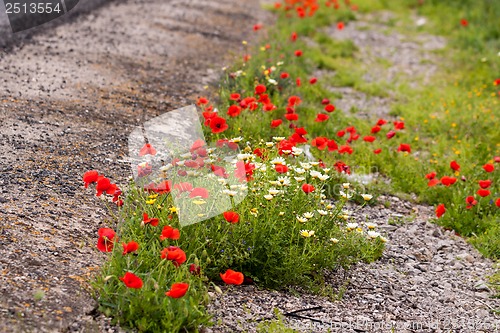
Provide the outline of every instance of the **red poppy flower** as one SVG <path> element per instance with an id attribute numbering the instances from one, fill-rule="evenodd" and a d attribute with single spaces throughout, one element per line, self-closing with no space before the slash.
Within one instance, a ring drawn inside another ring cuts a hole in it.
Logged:
<path id="1" fill-rule="evenodd" d="M 492 164 L 485 164 L 484 166 L 483 164 L 483 169 L 487 172 L 493 172 L 494 170 L 494 165 Z"/>
<path id="2" fill-rule="evenodd" d="M 300 105 L 302 101 L 301 101 L 300 97 L 296 96 L 290 96 L 288 100 L 288 106 L 296 106 Z"/>
<path id="3" fill-rule="evenodd" d="M 303 54 L 302 50 L 296 50 L 294 54 L 295 54 L 296 57 L 299 57 L 303 55 Z"/>
<path id="4" fill-rule="evenodd" d="M 109 228 L 100 228 L 98 231 L 98 236 L 99 236 L 97 244 L 97 247 L 100 251 L 105 252 L 111 252 L 113 248 L 114 244 L 114 239 L 116 234 L 115 231 Z"/>
<path id="5" fill-rule="evenodd" d="M 95 170 L 92 170 L 85 172 L 83 176 L 83 180 L 85 184 L 85 188 L 88 188 L 88 185 L 93 184 L 91 183 L 97 182 L 99 176 L 97 171 Z"/>
<path id="6" fill-rule="evenodd" d="M 159 221 L 159 219 L 157 218 L 149 218 L 148 214 L 147 213 L 143 213 L 143 222 L 146 226 L 146 224 L 150 224 L 155 227 L 158 225 Z"/>
<path id="7" fill-rule="evenodd" d="M 169 226 L 164 226 L 160 236 L 160 241 L 162 241 L 166 239 L 177 240 L 180 238 L 180 231 L 176 228 L 174 228 L 168 225 Z"/>
<path id="8" fill-rule="evenodd" d="M 239 115 L 241 112 L 241 107 L 237 105 L 231 105 L 228 109 L 228 110 L 227 114 L 231 117 L 235 117 Z"/>
<path id="9" fill-rule="evenodd" d="M 253 170 L 255 169 L 255 165 L 252 163 L 245 163 L 242 161 L 238 161 L 236 165 L 236 171 L 235 169 L 234 174 L 241 182 L 245 181 L 249 181 L 253 179 Z"/>
<path id="10" fill-rule="evenodd" d="M 281 79 L 285 79 L 289 78 L 289 74 L 285 72 L 284 72 L 280 74 Z"/>
<path id="11" fill-rule="evenodd" d="M 451 161 L 450 164 L 450 168 L 454 170 L 455 171 L 459 171 L 460 167 L 460 165 L 455 161 Z"/>
<path id="12" fill-rule="evenodd" d="M 97 190 L 96 196 L 98 196 L 103 195 L 101 194 L 105 192 L 107 193 L 109 189 L 110 191 L 111 185 L 112 185 L 110 180 L 107 178 L 103 176 L 102 176 L 98 178 L 96 188 L 96 192 Z"/>
<path id="13" fill-rule="evenodd" d="M 234 271 L 230 269 L 228 269 L 224 274 L 220 273 L 220 276 L 225 283 L 228 284 L 236 285 L 240 285 L 243 283 L 244 279 L 244 275 L 240 272 Z"/>
<path id="14" fill-rule="evenodd" d="M 337 25 L 337 29 L 339 30 L 343 30 L 345 26 L 343 22 L 338 22 Z"/>
<path id="15" fill-rule="evenodd" d="M 197 103 L 197 105 L 204 105 L 209 103 L 209 100 L 208 99 L 203 97 L 199 97 Z"/>
<path id="16" fill-rule="evenodd" d="M 137 289 L 138 289 L 142 288 L 143 284 L 143 282 L 141 278 L 130 272 L 126 272 L 124 276 L 119 278 L 128 288 Z"/>
<path id="17" fill-rule="evenodd" d="M 289 172 L 288 171 L 288 167 L 286 165 L 280 164 L 276 164 L 275 166 L 275 170 L 279 173 L 281 174 Z"/>
<path id="18" fill-rule="evenodd" d="M 237 93 L 233 93 L 231 94 L 230 95 L 230 100 L 237 101 L 240 99 L 241 95 Z"/>
<path id="19" fill-rule="evenodd" d="M 318 137 L 314 139 L 313 139 L 311 143 L 312 147 L 316 147 L 320 150 L 324 150 L 328 145 L 328 139 L 325 137 Z"/>
<path id="20" fill-rule="evenodd" d="M 479 196 L 484 197 L 488 196 L 492 193 L 489 190 L 485 189 L 480 189 L 476 192 Z"/>
<path id="21" fill-rule="evenodd" d="M 223 215 L 226 221 L 232 224 L 238 223 L 239 221 L 239 214 L 236 212 L 230 211 L 226 211 L 228 212 L 224 212 Z"/>
<path id="22" fill-rule="evenodd" d="M 334 151 L 338 150 L 338 146 L 336 142 L 334 141 L 336 140 L 328 140 L 327 144 L 328 150 L 329 151 Z"/>
<path id="23" fill-rule="evenodd" d="M 467 204 L 466 209 L 470 209 L 478 203 L 478 202 L 473 196 L 469 196 L 466 198 L 466 202 Z"/>
<path id="24" fill-rule="evenodd" d="M 381 129 L 381 127 L 377 125 L 376 124 L 373 128 L 372 126 L 371 133 L 374 134 L 378 133 Z"/>
<path id="25" fill-rule="evenodd" d="M 403 122 L 398 121 L 394 121 L 394 128 L 397 130 L 401 130 L 405 128 L 405 123 Z"/>
<path id="26" fill-rule="evenodd" d="M 290 38 L 292 42 L 295 42 L 297 40 L 298 36 L 296 32 L 294 32 L 292 33 Z"/>
<path id="27" fill-rule="evenodd" d="M 201 271 L 201 270 L 200 266 L 199 266 L 195 264 L 190 264 L 189 267 L 189 272 L 194 275 L 200 275 Z"/>
<path id="28" fill-rule="evenodd" d="M 364 141 L 372 143 L 374 141 L 375 141 L 376 138 L 373 136 L 365 136 L 363 139 Z"/>
<path id="29" fill-rule="evenodd" d="M 189 288 L 189 284 L 187 283 L 174 283 L 173 285 L 172 283 L 171 289 L 164 294 L 167 296 L 173 298 L 180 298 L 184 296 L 187 292 Z"/>
<path id="30" fill-rule="evenodd" d="M 217 113 L 213 112 L 203 112 L 202 114 L 205 120 L 204 124 L 205 126 L 209 126 L 211 121 L 213 118 L 217 117 Z"/>
<path id="31" fill-rule="evenodd" d="M 209 192 L 207 189 L 203 188 L 194 188 L 191 192 L 189 196 L 191 198 L 200 197 L 206 199 L 209 197 Z"/>
<path id="32" fill-rule="evenodd" d="M 337 136 L 340 137 L 342 137 L 347 133 L 343 130 L 341 130 L 337 132 Z"/>
<path id="33" fill-rule="evenodd" d="M 390 139 L 394 137 L 396 133 L 395 132 L 391 130 L 392 131 L 389 131 L 386 135 L 387 139 Z"/>
<path id="34" fill-rule="evenodd" d="M 294 113 L 287 113 L 286 115 L 285 113 L 285 118 L 290 121 L 297 121 L 298 119 L 298 114 Z"/>
<path id="35" fill-rule="evenodd" d="M 274 128 L 275 128 L 281 125 L 282 124 L 282 120 L 280 119 L 275 119 L 277 120 L 272 120 L 271 123 L 271 127 Z"/>
<path id="36" fill-rule="evenodd" d="M 301 81 L 300 77 L 296 79 L 296 86 L 299 87 L 301 86 Z"/>
<path id="37" fill-rule="evenodd" d="M 465 19 L 461 19 L 460 22 L 461 25 L 465 27 L 468 26 L 468 21 Z"/>
<path id="38" fill-rule="evenodd" d="M 324 108 L 325 111 L 330 113 L 334 111 L 335 111 L 335 106 L 331 104 L 327 104 Z"/>
<path id="39" fill-rule="evenodd" d="M 129 243 L 122 243 L 123 249 L 123 255 L 137 251 L 139 247 L 139 245 L 138 243 L 134 241 L 130 241 Z"/>
<path id="40" fill-rule="evenodd" d="M 441 181 L 435 178 L 433 179 L 432 179 L 428 182 L 427 186 L 428 184 L 428 187 L 432 187 L 438 185 L 440 182 Z"/>
<path id="41" fill-rule="evenodd" d="M 210 124 L 209 125 L 212 131 L 212 133 L 221 133 L 228 129 L 229 126 L 226 124 L 226 120 L 225 119 L 218 116 L 216 116 L 210 120 Z"/>
<path id="42" fill-rule="evenodd" d="M 169 246 L 168 248 L 164 248 L 161 252 L 161 257 L 162 259 L 166 259 L 172 261 L 175 266 L 177 267 L 186 261 L 186 255 L 184 251 L 178 247 L 174 246 Z"/>
<path id="43" fill-rule="evenodd" d="M 347 153 L 347 154 L 351 155 L 353 152 L 353 148 L 348 145 L 343 145 L 338 148 L 338 153 L 341 154 Z"/>
<path id="44" fill-rule="evenodd" d="M 424 177 L 430 180 L 435 178 L 437 174 L 436 172 L 432 172 L 428 174 Z"/>
<path id="45" fill-rule="evenodd" d="M 288 140 L 283 140 L 279 142 L 278 147 L 278 151 L 279 155 L 282 155 L 284 150 L 288 151 L 291 151 L 292 149 L 296 144 L 294 141 Z"/>
<path id="46" fill-rule="evenodd" d="M 379 126 L 382 126 L 387 123 L 387 121 L 383 119 L 379 119 L 377 122 L 378 127 Z"/>
<path id="47" fill-rule="evenodd" d="M 435 214 L 436 212 L 436 217 L 439 218 L 446 212 L 446 209 L 444 204 L 439 204 L 436 209 Z"/>
<path id="48" fill-rule="evenodd" d="M 500 156 L 495 156 L 494 158 L 494 162 L 499 163 L 500 163 Z"/>
<path id="49" fill-rule="evenodd" d="M 497 198 L 495 201 L 495 205 L 500 208 L 500 198 Z"/>
<path id="50" fill-rule="evenodd" d="M 399 146 L 397 151 L 400 152 L 406 152 L 411 153 L 411 148 L 409 144 L 407 144 L 401 143 L 400 146 Z"/>
<path id="51" fill-rule="evenodd" d="M 147 143 L 140 149 L 139 156 L 143 156 L 148 154 L 153 156 L 156 155 L 157 151 L 156 150 L 150 143 Z"/>
<path id="52" fill-rule="evenodd" d="M 262 24 L 255 24 L 253 27 L 253 31 L 257 31 L 261 29 L 262 28 Z"/>
<path id="53" fill-rule="evenodd" d="M 307 184 L 303 184 L 302 186 L 302 190 L 307 194 L 313 192 L 315 189 L 313 185 Z"/>
<path id="54" fill-rule="evenodd" d="M 336 168 L 337 172 L 342 173 L 351 174 L 350 169 L 350 167 L 343 162 L 341 161 L 339 161 L 335 163 L 334 166 Z"/>
<path id="55" fill-rule="evenodd" d="M 480 187 L 484 189 L 486 189 L 491 186 L 492 182 L 491 180 L 479 180 L 479 182 L 478 182 Z"/>
<path id="56" fill-rule="evenodd" d="M 304 137 L 307 133 L 307 131 L 302 127 L 298 128 L 295 128 L 295 132 L 290 138 L 290 140 L 296 143 L 306 143 L 307 141 L 308 140 Z"/>
<path id="57" fill-rule="evenodd" d="M 447 187 L 452 185 L 458 180 L 454 177 L 444 176 L 441 179 L 441 183 Z"/>
<path id="58" fill-rule="evenodd" d="M 266 90 L 267 90 L 265 85 L 260 84 L 255 87 L 255 93 L 256 95 L 260 95 L 266 92 Z"/>

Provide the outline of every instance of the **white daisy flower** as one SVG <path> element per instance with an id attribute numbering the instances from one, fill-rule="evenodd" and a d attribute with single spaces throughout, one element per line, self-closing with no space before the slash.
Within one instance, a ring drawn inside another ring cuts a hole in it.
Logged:
<path id="1" fill-rule="evenodd" d="M 353 230 L 359 227 L 358 223 L 353 222 L 351 223 L 347 223 L 346 225 L 346 229 L 349 231 Z"/>
<path id="2" fill-rule="evenodd" d="M 272 147 L 276 144 L 273 142 L 266 142 L 265 145 L 270 148 L 271 147 Z"/>
<path id="3" fill-rule="evenodd" d="M 307 178 L 303 177 L 294 177 L 294 178 L 297 182 L 301 182 L 305 180 Z"/>
<path id="4" fill-rule="evenodd" d="M 271 188 L 268 190 L 269 194 L 274 195 L 272 196 L 276 195 L 281 192 L 281 191 L 274 188 Z"/>
<path id="5" fill-rule="evenodd" d="M 308 238 L 312 237 L 315 233 L 313 230 L 300 230 L 300 235 L 306 238 Z"/>
<path id="6" fill-rule="evenodd" d="M 294 156 L 298 156 L 302 154 L 303 153 L 303 149 L 295 147 L 294 145 L 292 148 L 292 153 Z"/>
<path id="7" fill-rule="evenodd" d="M 312 165 L 309 163 L 300 162 L 301 167 L 306 170 L 308 170 L 312 168 Z"/>
<path id="8" fill-rule="evenodd" d="M 365 224 L 367 228 L 371 230 L 371 229 L 375 229 L 377 226 L 377 224 L 369 222 Z"/>
<path id="9" fill-rule="evenodd" d="M 373 197 L 373 195 L 367 194 L 361 194 L 361 195 L 365 201 L 368 201 L 372 199 Z"/>
<path id="10" fill-rule="evenodd" d="M 297 215 L 296 217 L 297 219 L 300 223 L 304 223 L 308 221 L 307 218 L 300 216 Z"/>
<path id="11" fill-rule="evenodd" d="M 173 167 L 172 164 L 169 164 L 165 165 L 161 167 L 160 166 L 160 171 L 161 171 L 165 172 L 169 170 Z"/>
<path id="12" fill-rule="evenodd" d="M 279 164 L 286 165 L 286 160 L 282 157 L 278 157 L 274 158 L 274 159 L 269 162 L 274 165 Z"/>
<path id="13" fill-rule="evenodd" d="M 319 180 L 324 181 L 326 181 L 329 177 L 330 179 L 330 176 L 321 174 L 318 176 Z"/>
<path id="14" fill-rule="evenodd" d="M 291 184 L 290 179 L 289 177 L 283 176 L 285 177 L 280 176 L 279 178 L 278 176 L 278 181 L 280 185 L 285 186 L 289 186 Z"/>
<path id="15" fill-rule="evenodd" d="M 278 142 L 282 141 L 286 138 L 284 137 L 273 137 L 273 141 L 274 140 Z"/>
<path id="16" fill-rule="evenodd" d="M 296 168 L 294 169 L 297 174 L 303 174 L 307 171 L 301 168 Z"/>
<path id="17" fill-rule="evenodd" d="M 254 157 L 253 154 L 245 153 L 240 153 L 242 154 L 238 154 L 237 157 L 240 160 L 249 160 L 253 158 Z"/>
<path id="18" fill-rule="evenodd" d="M 334 244 L 340 243 L 338 242 L 340 241 L 336 238 L 330 238 L 330 241 Z"/>
<path id="19" fill-rule="evenodd" d="M 344 189 L 349 189 L 350 187 L 350 183 L 343 183 L 342 185 Z"/>
<path id="20" fill-rule="evenodd" d="M 352 194 L 346 193 L 342 191 L 339 192 L 342 197 L 346 199 L 348 199 L 352 198 Z"/>
<path id="21" fill-rule="evenodd" d="M 228 195 L 232 197 L 235 197 L 233 196 L 237 195 L 238 192 L 236 191 L 234 191 L 226 189 L 222 191 L 223 193 Z"/>
<path id="22" fill-rule="evenodd" d="M 303 213 L 303 216 L 308 219 L 310 219 L 314 217 L 314 213 L 312 212 L 307 212 Z"/>
<path id="23" fill-rule="evenodd" d="M 269 194 L 265 195 L 264 194 L 264 198 L 269 201 L 273 199 L 275 197 L 273 195 Z"/>
<path id="24" fill-rule="evenodd" d="M 321 172 L 315 171 L 316 170 L 312 170 L 308 173 L 310 173 L 311 177 L 316 178 L 322 175 Z"/>
<path id="25" fill-rule="evenodd" d="M 238 143 L 242 141 L 243 139 L 243 137 L 239 136 L 240 137 L 236 137 L 228 140 L 229 142 Z"/>
<path id="26" fill-rule="evenodd" d="M 372 230 L 369 230 L 367 233 L 368 238 L 374 239 L 375 238 L 380 237 L 380 233 Z"/>
<path id="27" fill-rule="evenodd" d="M 324 210 L 319 210 L 321 209 L 317 210 L 317 211 L 320 215 L 324 216 L 328 215 L 328 212 Z"/>

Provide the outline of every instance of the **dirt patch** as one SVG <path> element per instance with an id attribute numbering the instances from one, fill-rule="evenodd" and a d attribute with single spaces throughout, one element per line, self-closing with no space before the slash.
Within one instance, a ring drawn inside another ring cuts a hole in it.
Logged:
<path id="1" fill-rule="evenodd" d="M 97 270 L 106 257 L 95 249 L 96 233 L 105 223 L 106 206 L 82 188 L 81 176 L 87 169 L 97 169 L 118 183 L 125 184 L 131 168 L 123 161 L 126 154 L 128 134 L 144 120 L 193 102 L 204 90 L 204 86 L 218 77 L 221 67 L 234 61 L 234 55 L 242 52 L 241 40 L 255 37 L 251 25 L 267 20 L 257 1 L 215 0 L 193 1 L 131 1 L 110 4 L 75 21 L 38 35 L 30 42 L 16 46 L 14 50 L 0 53 L 0 256 L 0 331 L 30 331 L 43 332 L 66 331 L 95 332 L 103 329 L 103 323 L 93 320 L 96 304 L 86 287 L 89 276 Z"/>
<path id="2" fill-rule="evenodd" d="M 360 15 L 357 21 L 349 22 L 342 31 L 334 27 L 329 27 L 324 31 L 333 38 L 340 40 L 351 40 L 359 50 L 356 54 L 356 59 L 361 61 L 366 72 L 362 79 L 369 83 L 397 86 L 404 83 L 413 88 L 429 83 L 438 68 L 439 59 L 434 51 L 444 48 L 447 41 L 442 37 L 421 33 L 412 35 L 396 32 L 393 21 L 397 18 L 390 12 L 378 12 L 376 13 Z M 335 102 L 338 108 L 346 112 L 353 110 L 355 115 L 366 119 L 388 118 L 395 94 L 388 89 L 384 89 L 384 96 L 372 96 L 349 87 L 331 87 L 332 91 L 342 94 L 342 98 Z M 415 17 L 415 25 L 419 24 L 424 19 Z"/>

